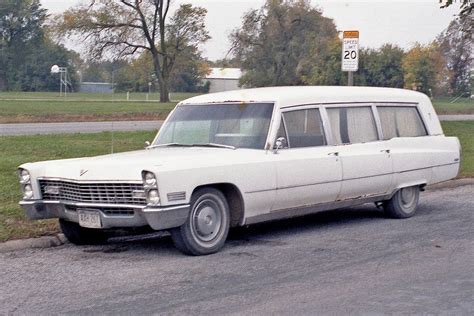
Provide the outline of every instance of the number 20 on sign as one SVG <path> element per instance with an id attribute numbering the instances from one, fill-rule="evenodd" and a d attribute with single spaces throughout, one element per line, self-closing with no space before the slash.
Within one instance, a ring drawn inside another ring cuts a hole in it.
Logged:
<path id="1" fill-rule="evenodd" d="M 359 31 L 343 31 L 343 38 L 342 61 L 342 71 L 348 71 L 353 72 L 358 70 L 359 48 Z"/>

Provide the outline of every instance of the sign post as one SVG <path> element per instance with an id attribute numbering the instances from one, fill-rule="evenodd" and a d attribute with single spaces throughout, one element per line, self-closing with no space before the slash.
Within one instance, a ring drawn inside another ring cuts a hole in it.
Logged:
<path id="1" fill-rule="evenodd" d="M 358 70 L 359 50 L 359 31 L 344 31 L 343 34 L 342 57 L 342 71 L 348 72 L 348 86 L 353 86 L 353 73 Z"/>

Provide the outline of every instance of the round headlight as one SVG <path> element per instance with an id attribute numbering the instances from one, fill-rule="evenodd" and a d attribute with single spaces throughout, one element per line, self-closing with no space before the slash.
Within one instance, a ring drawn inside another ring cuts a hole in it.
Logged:
<path id="1" fill-rule="evenodd" d="M 150 172 L 146 172 L 144 175 L 144 181 L 146 185 L 151 186 L 155 185 L 156 183 L 156 179 L 154 174 Z"/>
<path id="2" fill-rule="evenodd" d="M 154 205 L 158 205 L 160 201 L 158 190 L 152 190 L 148 191 L 147 199 L 149 203 Z"/>
<path id="3" fill-rule="evenodd" d="M 33 190 L 31 185 L 28 184 L 23 187 L 23 198 L 26 199 L 31 199 L 33 196 Z"/>
<path id="4" fill-rule="evenodd" d="M 28 171 L 24 169 L 23 168 L 20 172 L 20 182 L 23 183 L 28 183 L 30 181 L 31 177 Z"/>

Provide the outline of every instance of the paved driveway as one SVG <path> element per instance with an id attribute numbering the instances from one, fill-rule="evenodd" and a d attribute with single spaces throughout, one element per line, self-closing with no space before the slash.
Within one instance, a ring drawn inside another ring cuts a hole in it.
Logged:
<path id="1" fill-rule="evenodd" d="M 248 315 L 281 314 L 407 314 L 473 315 L 474 311 L 474 213 L 473 184 L 461 187 L 423 193 L 419 211 L 415 217 L 404 220 L 387 219 L 372 205 L 318 214 L 302 218 L 271 223 L 234 231 L 224 250 L 214 255 L 202 257 L 187 257 L 176 251 L 168 237 L 137 241 L 116 242 L 101 246 L 87 246 L 81 247 L 70 245 L 40 250 L 26 250 L 0 254 L 0 314 L 178 314 L 244 314 Z"/>

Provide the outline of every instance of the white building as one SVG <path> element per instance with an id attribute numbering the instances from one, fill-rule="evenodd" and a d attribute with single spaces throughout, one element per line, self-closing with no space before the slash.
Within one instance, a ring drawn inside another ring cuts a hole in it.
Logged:
<path id="1" fill-rule="evenodd" d="M 210 82 L 210 93 L 217 92 L 233 90 L 241 89 L 238 84 L 239 84 L 239 80 L 243 72 L 238 68 L 211 68 L 211 71 L 209 75 L 207 75 L 205 80 Z"/>

